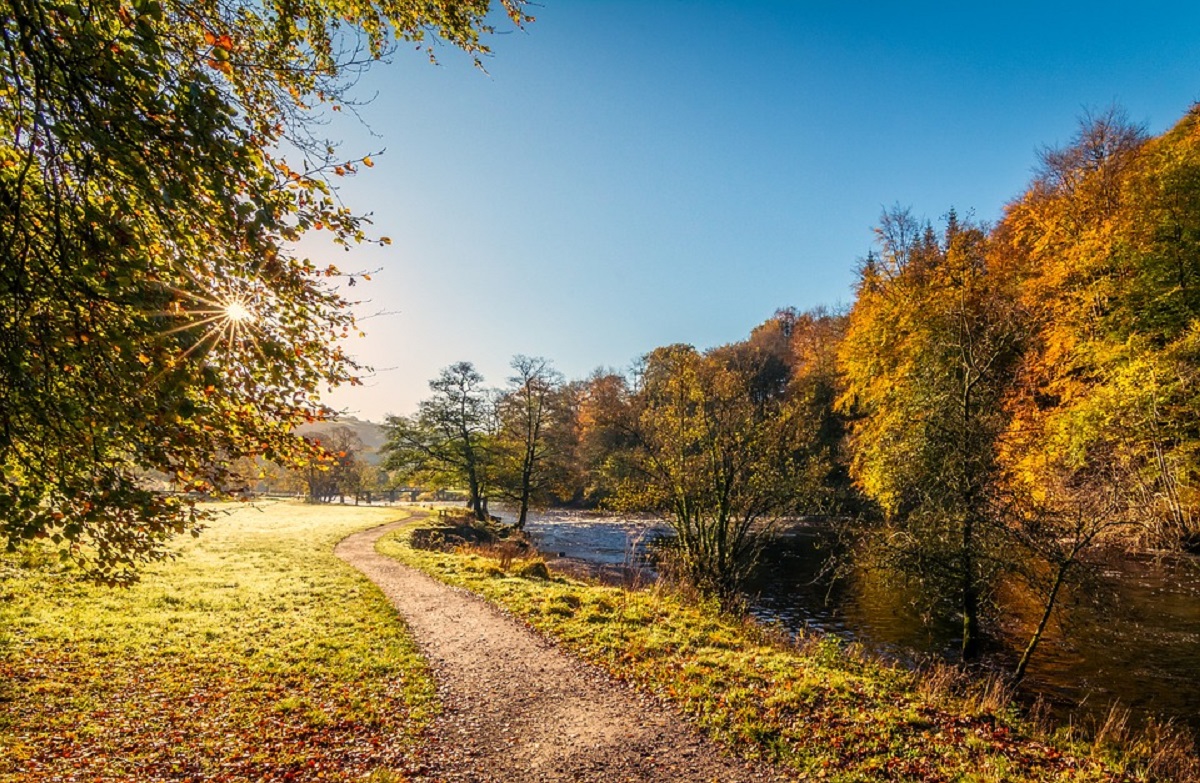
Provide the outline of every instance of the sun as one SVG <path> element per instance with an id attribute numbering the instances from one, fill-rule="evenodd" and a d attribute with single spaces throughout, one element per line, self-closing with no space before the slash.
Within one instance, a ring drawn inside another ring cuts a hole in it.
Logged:
<path id="1" fill-rule="evenodd" d="M 216 351 L 231 353 L 245 347 L 252 348 L 259 356 L 263 356 L 256 333 L 262 333 L 267 320 L 261 313 L 262 298 L 247 290 L 225 290 L 205 294 L 186 289 L 169 286 L 175 297 L 167 309 L 156 314 L 183 321 L 161 331 L 162 336 L 191 331 L 195 336 L 181 353 L 174 357 L 177 362 L 195 353 L 211 355 Z M 236 286 L 245 289 L 250 285 Z"/>
<path id="2" fill-rule="evenodd" d="M 223 312 L 224 317 L 228 322 L 238 323 L 247 321 L 252 319 L 253 315 L 242 302 L 235 300 L 224 305 Z"/>

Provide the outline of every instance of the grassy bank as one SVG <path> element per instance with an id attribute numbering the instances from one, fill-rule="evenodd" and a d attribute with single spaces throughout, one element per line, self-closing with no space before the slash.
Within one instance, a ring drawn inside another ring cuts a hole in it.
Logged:
<path id="1" fill-rule="evenodd" d="M 397 510 L 276 503 L 239 508 L 221 517 L 197 540 L 180 541 L 178 559 L 148 569 L 141 583 L 127 590 L 90 586 L 33 552 L 0 558 L 0 781 L 158 781 L 403 780 L 404 762 L 435 704 L 433 685 L 400 621 L 374 586 L 331 553 L 336 542 L 349 533 L 397 518 Z"/>
<path id="2" fill-rule="evenodd" d="M 477 553 L 447 553 L 414 549 L 407 544 L 407 533 L 427 519 L 380 541 L 379 551 L 496 602 L 583 657 L 675 704 L 708 732 L 748 755 L 769 758 L 811 778 L 839 781 L 1088 781 L 1153 779 L 1147 768 L 1120 761 L 1100 746 L 1085 748 L 1034 733 L 997 694 L 976 688 L 969 696 L 936 677 L 919 677 L 846 650 L 832 638 L 820 637 L 795 644 L 757 625 L 721 615 L 716 607 L 658 588 L 637 591 L 585 583 L 557 576 L 549 580 L 537 578 L 529 563 L 517 560 L 508 563 Z"/>

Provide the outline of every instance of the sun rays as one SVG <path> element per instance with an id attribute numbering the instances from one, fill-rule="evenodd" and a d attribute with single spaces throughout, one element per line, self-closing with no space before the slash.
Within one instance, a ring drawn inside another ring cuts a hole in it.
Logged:
<path id="1" fill-rule="evenodd" d="M 253 314 L 241 302 L 234 300 L 225 305 L 224 312 L 225 318 L 232 322 L 237 323 L 247 321 L 253 319 Z"/>
<path id="2" fill-rule="evenodd" d="M 181 352 L 172 358 L 171 367 L 194 355 L 227 358 L 236 358 L 249 347 L 265 362 L 258 335 L 270 321 L 269 294 L 259 281 L 252 278 L 230 277 L 221 282 L 218 290 L 204 292 L 173 286 L 167 286 L 173 297 L 166 310 L 154 314 L 159 317 L 168 318 L 174 323 L 159 332 L 160 338 L 179 334 Z M 210 288 L 199 281 L 191 278 L 197 288 Z M 189 343 L 185 336 L 198 335 Z"/>

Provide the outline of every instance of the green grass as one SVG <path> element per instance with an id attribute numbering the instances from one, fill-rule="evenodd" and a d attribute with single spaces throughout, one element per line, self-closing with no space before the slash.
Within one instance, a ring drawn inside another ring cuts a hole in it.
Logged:
<path id="1" fill-rule="evenodd" d="M 796 645 L 760 626 L 722 615 L 715 605 L 684 598 L 672 591 L 658 588 L 636 591 L 555 577 L 550 580 L 520 577 L 521 560 L 504 573 L 492 558 L 469 553 L 444 553 L 416 550 L 406 545 L 409 527 L 380 541 L 379 551 L 504 606 L 537 629 L 557 637 L 568 649 L 625 679 L 674 703 L 711 735 L 747 756 L 765 758 L 796 770 L 809 779 L 848 781 L 1090 781 L 1126 779 L 1123 773 L 1090 754 L 1075 753 L 1036 737 L 999 698 L 951 696 L 948 688 L 931 688 L 928 681 L 843 648 L 835 639 L 821 636 Z"/>
<path id="2" fill-rule="evenodd" d="M 199 539 L 178 541 L 179 558 L 149 568 L 140 583 L 128 589 L 91 586 L 33 550 L 0 559 L 0 781 L 116 780 L 400 780 L 417 736 L 436 708 L 433 681 L 396 613 L 371 583 L 331 553 L 336 542 L 349 533 L 399 518 L 396 509 L 321 507 L 275 502 L 256 507 L 243 506 L 219 517 Z"/>

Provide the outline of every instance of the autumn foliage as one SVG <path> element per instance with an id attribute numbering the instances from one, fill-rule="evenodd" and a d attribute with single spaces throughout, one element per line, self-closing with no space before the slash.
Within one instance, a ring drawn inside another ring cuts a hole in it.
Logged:
<path id="1" fill-rule="evenodd" d="M 129 580 L 139 562 L 160 556 L 163 538 L 199 525 L 193 496 L 240 484 L 231 466 L 244 456 L 300 465 L 324 456 L 293 432 L 296 425 L 327 415 L 319 394 L 327 386 L 354 382 L 358 369 L 338 342 L 356 331 L 349 305 L 333 284 L 341 271 L 295 254 L 293 243 L 309 230 L 323 230 L 340 246 L 387 239 L 369 236 L 365 221 L 337 200 L 336 181 L 372 164 L 370 156 L 344 156 L 318 133 L 325 116 L 341 109 L 352 77 L 400 41 L 426 47 L 438 37 L 478 58 L 485 52 L 487 0 L 420 2 L 266 2 L 7 0 L 0 4 L 0 402 L 0 541 L 9 545 L 43 536 L 107 581 Z M 513 21 L 524 22 L 519 0 L 504 0 Z"/>

